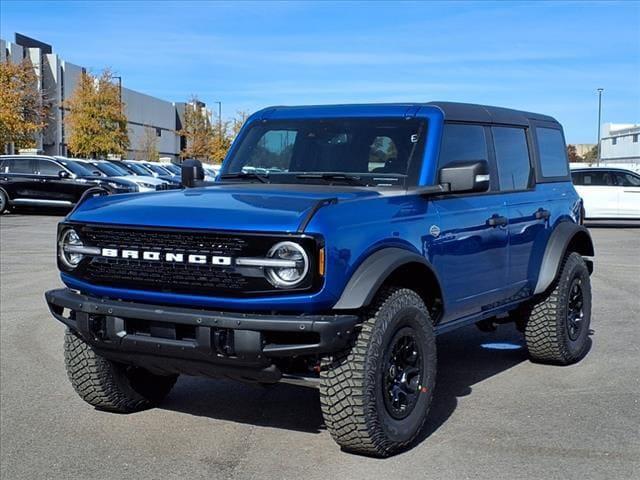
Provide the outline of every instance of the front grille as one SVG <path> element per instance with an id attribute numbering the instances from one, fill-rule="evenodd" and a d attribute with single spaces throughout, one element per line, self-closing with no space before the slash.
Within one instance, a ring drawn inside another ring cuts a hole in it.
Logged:
<path id="1" fill-rule="evenodd" d="M 99 256 L 91 257 L 87 256 L 72 274 L 92 284 L 165 292 L 241 296 L 260 293 L 274 293 L 276 289 L 261 275 L 250 274 L 232 265 L 225 267 L 208 264 L 193 264 L 176 262 L 154 261 Z M 242 235 L 227 233 L 179 230 L 142 229 L 121 227 L 81 226 L 77 230 L 85 245 L 122 250 L 152 251 L 166 253 L 182 253 L 186 256 L 191 254 L 237 258 L 244 257 L 265 256 L 271 246 L 284 238 L 268 235 Z M 307 237 L 298 239 L 312 254 L 316 247 L 313 239 Z M 314 282 L 311 278 L 294 291 L 308 290 Z"/>

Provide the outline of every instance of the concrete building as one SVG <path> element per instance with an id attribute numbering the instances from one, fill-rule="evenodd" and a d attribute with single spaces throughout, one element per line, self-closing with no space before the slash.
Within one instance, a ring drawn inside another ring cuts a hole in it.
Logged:
<path id="1" fill-rule="evenodd" d="M 609 123 L 602 126 L 601 148 L 601 160 L 608 165 L 619 164 L 640 164 L 640 124 L 615 124 Z"/>
<path id="2" fill-rule="evenodd" d="M 0 38 L 0 61 L 20 62 L 27 58 L 33 66 L 38 77 L 39 87 L 43 94 L 46 102 L 51 105 L 47 128 L 36 137 L 36 147 L 45 154 L 54 155 L 67 155 L 67 150 L 63 102 L 72 95 L 84 67 L 67 62 L 54 53 L 51 45 L 16 33 L 14 42 L 9 42 Z M 181 128 L 180 113 L 184 111 L 184 103 L 177 104 L 122 87 L 122 99 L 128 121 L 130 145 L 126 158 L 136 158 L 136 150 L 140 150 L 147 129 L 157 136 L 157 149 L 161 157 L 177 159 L 183 145 L 183 140 L 176 132 Z"/>
<path id="3" fill-rule="evenodd" d="M 576 154 L 581 157 L 583 157 L 593 149 L 596 145 L 594 144 L 573 144 L 576 148 Z"/>

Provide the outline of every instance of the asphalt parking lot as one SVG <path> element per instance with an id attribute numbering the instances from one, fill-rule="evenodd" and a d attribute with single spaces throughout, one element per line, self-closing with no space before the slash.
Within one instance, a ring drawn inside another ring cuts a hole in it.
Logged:
<path id="1" fill-rule="evenodd" d="M 62 347 L 63 327 L 48 314 L 42 292 L 60 285 L 55 264 L 55 227 L 61 216 L 9 215 L 0 217 L 0 446 L 2 479 L 323 479 L 465 479 L 526 478 L 549 479 L 640 479 L 640 228 L 592 228 L 597 254 L 593 279 L 594 300 L 592 348 L 585 360 L 569 368 L 538 365 L 528 362 L 520 335 L 508 325 L 489 335 L 472 327 L 439 337 L 439 374 L 435 400 L 422 442 L 409 451 L 384 461 L 342 453 L 323 427 L 317 391 L 285 384 L 267 388 L 184 376 L 160 408 L 131 415 L 116 415 L 95 410 L 77 398 L 64 372 Z"/>

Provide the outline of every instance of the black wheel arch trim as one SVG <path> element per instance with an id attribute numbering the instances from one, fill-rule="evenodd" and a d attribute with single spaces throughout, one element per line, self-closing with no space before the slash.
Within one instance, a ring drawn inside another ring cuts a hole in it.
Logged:
<path id="1" fill-rule="evenodd" d="M 550 236 L 543 256 L 535 289 L 534 294 L 539 294 L 545 292 L 558 275 L 564 257 L 570 244 L 576 245 L 575 251 L 583 256 L 590 257 L 594 256 L 594 248 L 590 233 L 584 226 L 576 224 L 567 220 L 557 225 Z M 593 270 L 593 264 L 589 259 L 587 262 L 590 274 Z"/>
<path id="2" fill-rule="evenodd" d="M 370 254 L 355 271 L 347 283 L 339 299 L 332 309 L 337 310 L 353 310 L 369 305 L 380 288 L 393 272 L 401 266 L 411 263 L 418 263 L 423 265 L 431 271 L 439 283 L 439 279 L 432 265 L 421 255 L 402 248 L 392 247 L 387 247 Z"/>

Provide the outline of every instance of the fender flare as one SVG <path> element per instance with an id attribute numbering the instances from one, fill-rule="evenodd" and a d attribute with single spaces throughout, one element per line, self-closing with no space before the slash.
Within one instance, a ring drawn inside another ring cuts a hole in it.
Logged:
<path id="1" fill-rule="evenodd" d="M 543 256 L 535 289 L 534 294 L 539 294 L 544 292 L 550 286 L 557 276 L 567 249 L 572 241 L 577 240 L 581 241 L 576 251 L 584 256 L 594 256 L 594 250 L 593 243 L 589 231 L 583 226 L 568 221 L 561 223 L 555 228 L 550 237 Z M 590 274 L 592 271 L 592 263 L 589 261 L 589 266 Z"/>
<path id="2" fill-rule="evenodd" d="M 421 263 L 435 274 L 434 269 L 424 257 L 413 252 L 398 247 L 387 247 L 373 253 L 358 267 L 349 280 L 333 309 L 338 310 L 350 310 L 357 309 L 370 304 L 378 290 L 384 282 L 397 268 L 409 263 Z"/>

